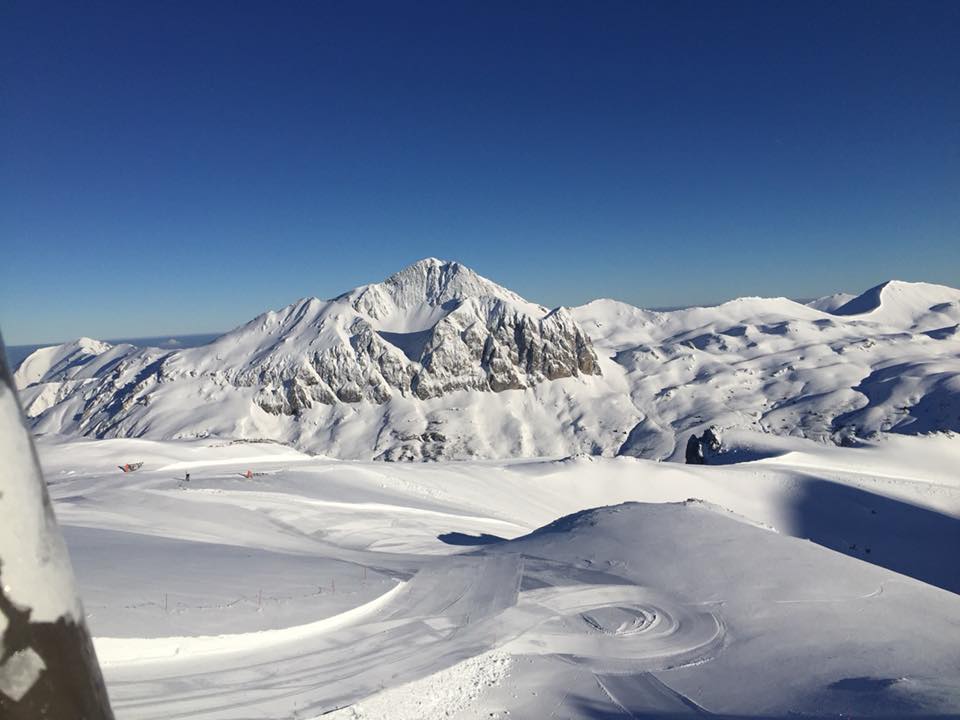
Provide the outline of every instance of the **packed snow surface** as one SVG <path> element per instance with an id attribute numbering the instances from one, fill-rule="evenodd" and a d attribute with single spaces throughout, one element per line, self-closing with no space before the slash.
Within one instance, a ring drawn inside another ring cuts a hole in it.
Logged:
<path id="1" fill-rule="evenodd" d="M 69 548 L 118 718 L 382 718 L 386 719 L 670 717 L 711 714 L 721 717 L 945 717 L 960 714 L 960 573 L 953 550 L 960 546 L 960 446 L 955 436 L 890 436 L 855 449 L 743 431 L 727 435 L 729 465 L 690 466 L 625 457 L 385 464 L 311 457 L 279 444 L 134 439 L 76 440 L 42 437 L 38 444 L 50 490 Z M 116 465 L 143 461 L 140 471 L 123 474 Z"/>
<path id="2" fill-rule="evenodd" d="M 496 459 L 587 454 L 681 459 L 687 438 L 711 426 L 848 444 L 887 433 L 915 435 L 960 430 L 960 290 L 939 285 L 890 281 L 856 296 L 837 294 L 804 305 L 784 298 L 742 298 L 715 306 L 654 313 L 612 300 L 597 300 L 580 307 L 547 310 L 457 263 L 428 258 L 380 282 L 358 288 L 328 301 L 307 297 L 277 311 L 269 311 L 204 346 L 174 351 L 100 343 L 87 339 L 36 351 L 17 370 L 17 385 L 35 433 L 93 437 L 268 439 L 332 457 L 363 460 Z"/>

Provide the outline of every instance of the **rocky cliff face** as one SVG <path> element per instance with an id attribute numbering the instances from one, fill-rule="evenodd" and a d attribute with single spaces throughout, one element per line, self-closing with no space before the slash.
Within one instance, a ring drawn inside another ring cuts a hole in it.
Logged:
<path id="1" fill-rule="evenodd" d="M 269 314 L 214 343 L 233 355 L 233 346 L 250 344 L 250 333 L 277 339 L 264 351 L 259 337 L 254 361 L 241 364 L 236 370 L 220 368 L 229 384 L 259 388 L 254 401 L 267 412 L 294 416 L 315 404 L 372 402 L 381 405 L 397 395 L 428 399 L 459 390 L 502 392 L 564 377 L 601 373 L 589 338 L 564 308 L 548 312 L 458 264 L 429 259 L 409 267 L 380 284 L 364 287 L 325 303 L 309 299 L 289 307 L 275 317 Z"/>
<path id="2" fill-rule="evenodd" d="M 84 433 L 99 436 L 134 433 L 152 425 L 149 409 L 152 395 L 160 386 L 196 384 L 183 411 L 191 404 L 220 400 L 234 388 L 256 407 L 272 415 L 297 417 L 317 405 L 371 403 L 381 405 L 396 397 L 426 400 L 458 391 L 498 392 L 527 388 L 560 378 L 601 374 L 590 339 L 565 309 L 547 311 L 458 264 L 427 258 L 379 283 L 359 288 L 329 301 L 307 298 L 276 312 L 268 312 L 203 347 L 168 353 L 130 348 L 110 365 L 90 361 L 87 355 L 83 365 L 58 365 L 34 383 L 50 385 L 43 398 L 27 411 L 37 417 L 72 397 L 78 410 L 65 423 Z M 91 355 L 111 350 L 106 344 L 84 351 Z"/>

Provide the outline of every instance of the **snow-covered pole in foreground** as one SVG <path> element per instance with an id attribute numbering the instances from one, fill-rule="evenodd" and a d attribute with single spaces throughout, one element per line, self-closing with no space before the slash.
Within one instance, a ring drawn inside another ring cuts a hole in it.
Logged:
<path id="1" fill-rule="evenodd" d="M 0 716 L 6 720 L 111 720 L 113 716 L 77 594 L 65 544 L 57 526 L 31 437 L 23 422 L 17 396 L 0 337 Z"/>

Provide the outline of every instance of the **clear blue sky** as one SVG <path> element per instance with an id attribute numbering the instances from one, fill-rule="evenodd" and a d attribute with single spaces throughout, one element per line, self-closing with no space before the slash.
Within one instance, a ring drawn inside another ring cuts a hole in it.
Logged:
<path id="1" fill-rule="evenodd" d="M 122 337 L 223 330 L 307 294 L 326 297 L 385 276 L 422 256 L 455 259 L 545 305 L 575 304 L 604 295 L 647 306 L 705 303 L 744 294 L 811 296 L 841 289 L 857 291 L 892 277 L 960 285 L 960 2 L 559 2 L 140 2 L 90 3 L 14 0 L 4 4 L 0 28 L 2 111 L 0 115 L 0 228 L 4 249 L 0 282 L 0 323 L 8 344 L 61 340 L 77 336 Z"/>

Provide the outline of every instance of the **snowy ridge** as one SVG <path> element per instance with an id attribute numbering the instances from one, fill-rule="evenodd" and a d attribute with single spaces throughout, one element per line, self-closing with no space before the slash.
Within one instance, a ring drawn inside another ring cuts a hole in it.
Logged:
<path id="1" fill-rule="evenodd" d="M 868 290 L 832 311 L 836 315 L 847 316 L 851 319 L 864 319 L 917 330 L 929 330 L 957 323 L 960 313 L 960 291 L 939 285 L 924 283 L 910 283 L 899 281 L 889 281 Z"/>
<path id="2" fill-rule="evenodd" d="M 56 346 L 52 346 L 36 350 L 20 364 L 15 373 L 14 378 L 17 387 L 25 387 L 52 375 L 61 374 L 72 368 L 78 368 L 111 348 L 110 344 L 88 338 L 82 337 L 74 341 Z"/>
<path id="3" fill-rule="evenodd" d="M 820 297 L 805 303 L 809 307 L 826 312 L 832 312 L 858 296 L 853 294 L 842 292 L 838 292 L 829 295 Z"/>
<path id="4" fill-rule="evenodd" d="M 271 439 L 339 458 L 413 460 L 438 458 L 561 456 L 579 453 L 680 459 L 687 437 L 712 425 L 845 443 L 887 432 L 916 434 L 960 429 L 960 291 L 946 286 L 890 281 L 854 297 L 837 294 L 805 305 L 785 298 L 740 298 L 719 305 L 656 313 L 604 298 L 577 308 L 546 310 L 457 263 L 427 258 L 378 283 L 357 288 L 329 301 L 306 297 L 278 311 L 268 311 L 205 346 L 175 351 L 109 345 L 86 339 L 33 353 L 16 373 L 23 404 L 36 432 L 108 437 Z"/>

